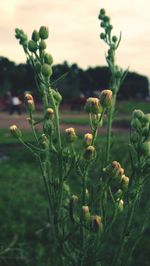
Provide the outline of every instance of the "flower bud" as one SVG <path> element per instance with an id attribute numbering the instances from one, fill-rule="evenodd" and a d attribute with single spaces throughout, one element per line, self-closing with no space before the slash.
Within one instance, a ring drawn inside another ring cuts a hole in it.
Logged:
<path id="1" fill-rule="evenodd" d="M 103 90 L 100 95 L 100 103 L 103 108 L 107 108 L 111 105 L 112 95 L 112 91 L 110 90 Z"/>
<path id="2" fill-rule="evenodd" d="M 54 115 L 54 110 L 51 108 L 47 108 L 45 117 L 48 119 L 52 120 Z"/>
<path id="3" fill-rule="evenodd" d="M 34 30 L 32 34 L 32 40 L 35 42 L 39 41 L 40 36 L 39 38 L 39 32 L 35 30 Z"/>
<path id="4" fill-rule="evenodd" d="M 72 195 L 71 200 L 70 198 L 69 211 L 70 217 L 73 223 L 74 221 L 75 223 L 75 218 L 78 218 L 76 217 L 75 216 L 75 208 L 77 204 L 78 201 L 78 197 L 76 195 Z"/>
<path id="5" fill-rule="evenodd" d="M 75 207 L 78 201 L 78 196 L 74 195 L 72 195 L 70 202 L 73 208 Z"/>
<path id="6" fill-rule="evenodd" d="M 98 98 L 94 98 L 90 97 L 91 98 L 88 98 L 86 102 L 85 109 L 88 113 L 96 114 L 100 113 L 100 106 L 99 99 Z"/>
<path id="7" fill-rule="evenodd" d="M 117 38 L 118 37 L 114 36 L 113 35 L 112 40 L 115 44 L 117 42 Z"/>
<path id="8" fill-rule="evenodd" d="M 149 126 L 144 126 L 146 127 L 142 128 L 142 136 L 143 136 L 147 139 L 149 136 Z"/>
<path id="9" fill-rule="evenodd" d="M 25 98 L 25 104 L 28 112 L 33 113 L 31 112 L 35 111 L 35 106 L 34 101 L 32 95 L 28 94 L 30 95 L 26 95 Z M 30 98 L 31 96 L 31 100 Z"/>
<path id="10" fill-rule="evenodd" d="M 29 93 L 26 93 L 25 96 L 25 102 L 29 100 L 33 100 L 33 96 Z"/>
<path id="11" fill-rule="evenodd" d="M 93 159 L 96 151 L 95 152 L 95 147 L 93 146 L 88 146 L 85 151 L 84 156 L 84 157 L 86 160 L 90 160 Z"/>
<path id="12" fill-rule="evenodd" d="M 145 142 L 140 145 L 140 150 L 142 154 L 146 156 L 149 155 L 150 155 L 150 141 L 146 142 Z"/>
<path id="13" fill-rule="evenodd" d="M 53 56 L 52 58 L 51 54 L 46 53 L 44 57 L 44 59 L 45 63 L 51 65 L 53 62 Z"/>
<path id="14" fill-rule="evenodd" d="M 145 114 L 142 118 L 142 123 L 144 126 L 148 124 L 149 122 L 150 124 L 150 114 Z"/>
<path id="15" fill-rule="evenodd" d="M 43 76 L 48 77 L 50 77 L 52 74 L 52 70 L 51 66 L 50 66 L 47 64 L 43 64 L 41 68 L 41 73 L 42 71 Z"/>
<path id="16" fill-rule="evenodd" d="M 49 31 L 48 27 L 44 26 L 41 26 L 39 32 L 39 34 L 40 38 L 44 40 L 45 39 L 47 39 L 49 35 Z"/>
<path id="17" fill-rule="evenodd" d="M 31 39 L 28 43 L 28 47 L 29 51 L 34 52 L 36 52 L 38 47 L 37 46 L 36 42 L 32 40 Z"/>
<path id="18" fill-rule="evenodd" d="M 10 126 L 10 131 L 13 136 L 17 138 L 21 138 L 22 136 L 21 130 L 15 125 L 11 125 L 13 126 Z"/>
<path id="19" fill-rule="evenodd" d="M 129 177 L 128 177 L 124 175 L 123 175 L 121 179 L 121 189 L 124 191 L 126 191 L 128 187 L 129 181 Z"/>
<path id="20" fill-rule="evenodd" d="M 56 90 L 51 89 L 52 93 L 54 98 L 58 105 L 59 103 L 60 105 L 61 100 L 62 102 L 62 97 L 60 93 Z"/>
<path id="21" fill-rule="evenodd" d="M 140 120 L 144 117 L 144 113 L 139 109 L 135 109 L 132 114 L 133 119 L 134 118 L 138 118 Z"/>
<path id="22" fill-rule="evenodd" d="M 92 215 L 91 218 L 91 229 L 96 233 L 101 233 L 103 230 L 103 226 L 101 217 L 97 215 Z"/>
<path id="23" fill-rule="evenodd" d="M 103 19 L 105 23 L 106 21 L 107 23 L 110 22 L 110 17 L 106 16 L 105 15 Z"/>
<path id="24" fill-rule="evenodd" d="M 82 219 L 85 221 L 89 221 L 90 217 L 89 207 L 87 206 L 82 206 Z"/>
<path id="25" fill-rule="evenodd" d="M 106 37 L 106 34 L 102 32 L 100 35 L 100 37 L 103 41 Z"/>
<path id="26" fill-rule="evenodd" d="M 66 132 L 66 136 L 67 142 L 71 143 L 75 141 L 77 137 L 75 131 L 75 129 L 73 128 L 68 128 L 64 131 Z"/>
<path id="27" fill-rule="evenodd" d="M 106 13 L 105 9 L 101 8 L 103 9 L 100 9 L 100 13 L 101 15 L 105 15 Z"/>
<path id="28" fill-rule="evenodd" d="M 49 146 L 49 141 L 46 135 L 45 134 L 42 134 L 41 138 L 40 136 L 40 142 L 42 146 L 43 149 L 47 149 Z"/>
<path id="29" fill-rule="evenodd" d="M 88 146 L 92 144 L 93 136 L 92 134 L 88 133 L 87 132 L 84 136 L 84 141 L 87 147 Z"/>
<path id="30" fill-rule="evenodd" d="M 133 119 L 132 119 L 131 123 L 131 127 L 137 130 L 141 129 L 141 123 L 139 119 L 137 118 Z"/>
<path id="31" fill-rule="evenodd" d="M 39 49 L 41 50 L 45 50 L 46 48 L 46 42 L 43 40 L 41 40 L 39 44 Z"/>
<path id="32" fill-rule="evenodd" d="M 119 212 L 122 212 L 124 208 L 124 201 L 121 199 L 117 199 L 116 203 L 117 201 L 117 207 Z"/>

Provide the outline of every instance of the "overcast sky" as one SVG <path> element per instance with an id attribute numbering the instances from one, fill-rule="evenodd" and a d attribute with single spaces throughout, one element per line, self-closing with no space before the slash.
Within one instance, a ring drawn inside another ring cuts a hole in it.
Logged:
<path id="1" fill-rule="evenodd" d="M 124 68 L 130 67 L 130 71 L 135 71 L 150 77 L 150 0 L 65 0 L 2 0 L 0 6 L 0 55 L 8 58 L 18 63 L 25 62 L 25 58 L 24 53 L 14 36 L 14 31 L 16 27 L 22 28 L 30 37 L 33 29 L 38 29 L 42 25 L 48 26 L 50 30 L 50 36 L 48 42 L 48 51 L 53 55 L 54 63 L 61 63 L 66 59 L 70 64 L 76 62 L 81 67 L 86 68 L 90 66 L 105 65 L 105 58 L 104 54 L 106 50 L 106 46 L 99 37 L 100 32 L 99 20 L 97 19 L 100 8 L 105 8 L 109 16 L 114 27 L 114 33 L 119 35 L 120 31 L 122 31 L 122 41 L 117 56 L 117 63 Z"/>

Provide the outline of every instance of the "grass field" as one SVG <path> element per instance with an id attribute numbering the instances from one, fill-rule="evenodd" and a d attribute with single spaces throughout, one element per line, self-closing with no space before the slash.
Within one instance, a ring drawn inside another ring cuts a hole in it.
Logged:
<path id="1" fill-rule="evenodd" d="M 31 154 L 15 140 L 11 137 L 7 129 L 1 131 L 0 138 L 0 144 L 4 143 L 0 147 L 0 206 L 1 210 L 0 229 L 1 240 L 0 241 L 0 265 L 29 266 L 48 266 L 50 262 L 49 253 L 50 246 L 48 241 L 49 229 L 48 231 L 47 206 L 43 183 L 41 177 L 40 170 L 37 163 Z M 113 137 L 114 142 L 112 148 L 112 160 L 119 160 L 130 176 L 130 171 L 128 147 L 128 134 L 117 135 Z M 149 266 L 150 257 L 149 253 L 150 241 L 149 239 L 150 229 L 148 229 L 147 234 L 141 241 L 135 254 L 135 261 L 134 265 L 145 266 Z M 104 136 L 98 138 L 96 147 L 103 155 L 105 139 Z M 24 140 L 33 142 L 32 135 L 30 132 L 24 132 Z M 91 174 L 93 178 L 98 174 L 98 167 L 93 167 Z M 97 159 L 97 165 L 101 164 L 98 157 Z M 82 136 L 80 136 L 81 141 L 82 143 Z M 11 243 L 12 247 L 8 248 Z"/>
<path id="2" fill-rule="evenodd" d="M 47 203 L 44 189 L 43 182 L 38 164 L 31 154 L 23 147 L 19 144 L 17 139 L 13 138 L 10 134 L 8 129 L 5 128 L 0 130 L 0 209 L 1 213 L 0 226 L 0 234 L 1 238 L 0 243 L 0 265 L 17 266 L 48 266 L 50 262 L 49 253 L 50 248 L 48 238 L 49 234 L 47 212 Z M 129 134 L 119 132 L 113 135 L 112 156 L 111 160 L 118 160 L 126 170 L 126 174 L 130 175 L 129 152 L 128 153 Z M 131 112 L 135 109 L 142 109 L 145 113 L 150 111 L 149 103 L 141 103 L 124 101 L 118 103 L 116 115 L 115 119 L 117 123 L 121 121 L 126 123 L 128 125 L 131 119 Z M 150 226 L 146 231 L 144 236 L 141 240 L 134 255 L 134 262 L 133 266 L 150 266 Z M 75 125 L 82 125 L 84 126 L 88 124 L 88 117 L 85 113 L 75 112 L 62 112 L 61 123 Z M 102 163 L 101 159 L 104 152 L 105 136 L 99 136 L 96 147 L 100 155 L 97 159 L 96 164 L 97 166 Z M 29 142 L 34 142 L 31 131 L 24 131 L 23 134 L 24 141 Z M 92 179 L 99 174 L 99 167 L 93 167 L 91 171 Z M 139 210 L 139 214 L 137 217 L 137 223 L 143 215 L 144 206 Z M 149 186 L 147 186 L 145 190 L 145 200 L 150 196 L 149 191 Z M 78 188 L 74 180 L 73 185 L 75 192 Z M 80 141 L 79 146 L 82 145 L 82 133 L 79 136 Z"/>

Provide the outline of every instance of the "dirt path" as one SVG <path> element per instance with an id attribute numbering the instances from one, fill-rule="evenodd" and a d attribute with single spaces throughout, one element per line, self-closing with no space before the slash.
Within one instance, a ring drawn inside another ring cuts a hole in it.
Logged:
<path id="1" fill-rule="evenodd" d="M 20 115 L 20 116 L 15 114 L 10 116 L 10 115 L 4 113 L 0 113 L 0 129 L 4 128 L 8 128 L 12 125 L 14 124 L 18 126 L 21 129 L 25 130 L 29 130 L 31 129 L 30 125 L 27 120 L 27 115 L 25 114 Z M 62 131 L 69 127 L 75 127 L 78 132 L 80 132 L 85 133 L 90 131 L 90 127 L 87 125 L 83 125 L 65 124 L 61 124 L 60 127 Z M 117 132 L 119 133 L 124 132 L 128 132 L 129 130 L 128 128 L 118 127 L 114 126 L 116 127 L 113 127 L 113 132 Z M 65 114 L 66 117 L 80 117 L 80 116 L 85 117 L 81 114 L 74 114 L 71 116 L 71 114 Z M 99 129 L 101 130 L 101 133 L 105 133 L 106 129 L 106 128 L 102 127 L 104 128 Z M 39 129 L 40 130 L 42 128 L 40 124 L 38 126 L 37 124 L 37 129 Z"/>

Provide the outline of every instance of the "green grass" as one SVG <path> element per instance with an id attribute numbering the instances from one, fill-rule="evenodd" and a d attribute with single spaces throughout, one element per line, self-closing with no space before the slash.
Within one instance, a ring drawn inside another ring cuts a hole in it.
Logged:
<path id="1" fill-rule="evenodd" d="M 27 266 L 47 266 L 50 264 L 49 251 L 50 248 L 48 240 L 49 231 L 46 226 L 48 221 L 47 214 L 47 204 L 43 182 L 38 164 L 30 152 L 20 145 L 9 135 L 7 130 L 2 130 L 0 136 L 0 143 L 4 143 L 6 144 L 0 147 L 0 209 L 1 213 L 0 226 L 1 243 L 0 250 L 2 250 L 8 246 L 15 236 L 17 236 L 17 240 L 14 246 L 10 250 L 9 252 L 0 257 L 0 265 Z M 118 133 L 113 136 L 114 143 L 112 146 L 112 160 L 119 160 L 126 170 L 126 173 L 130 174 L 129 156 L 128 149 L 128 135 Z M 135 265 L 148 266 L 149 257 L 148 248 L 147 248 L 150 244 L 150 239 L 146 235 L 142 239 L 141 244 L 138 248 L 135 258 Z M 98 151 L 103 155 L 104 154 L 105 136 L 100 136 L 96 145 Z M 99 168 L 102 162 L 98 156 L 95 166 L 91 170 L 91 177 L 92 179 L 99 174 Z M 33 141 L 32 134 L 29 132 L 23 132 L 24 138 L 27 141 Z M 80 135 L 80 142 L 77 148 L 78 150 L 82 144 L 82 135 Z M 76 180 L 73 181 L 74 189 L 76 191 Z M 140 220 L 140 214 L 138 218 Z"/>

